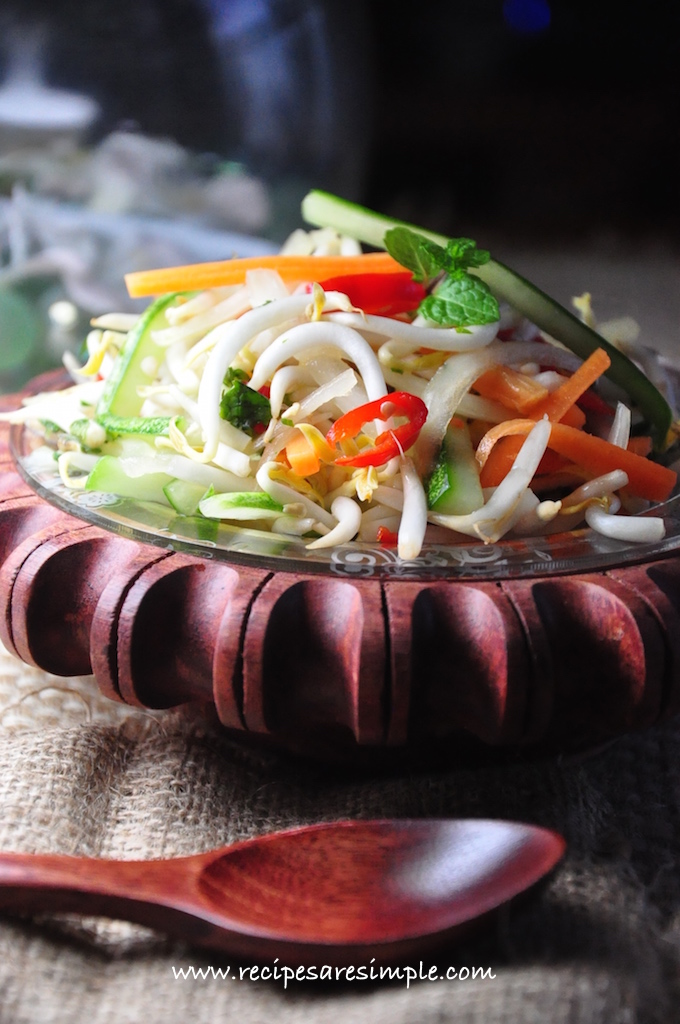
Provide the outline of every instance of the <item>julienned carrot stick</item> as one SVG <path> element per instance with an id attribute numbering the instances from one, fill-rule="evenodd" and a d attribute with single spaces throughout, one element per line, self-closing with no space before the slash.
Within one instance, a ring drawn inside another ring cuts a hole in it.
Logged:
<path id="1" fill-rule="evenodd" d="M 495 487 L 500 484 L 512 467 L 522 445 L 525 439 L 523 435 L 513 435 L 501 438 L 491 451 L 480 472 L 480 482 L 482 487 Z M 558 472 L 570 465 L 569 460 L 547 448 L 540 462 L 536 473 L 537 477 Z"/>
<path id="2" fill-rule="evenodd" d="M 510 367 L 499 365 L 491 368 L 481 375 L 474 383 L 474 389 L 478 394 L 499 402 L 506 407 L 514 410 L 520 415 L 531 415 L 533 409 L 538 403 L 542 403 L 548 396 L 548 390 L 528 374 L 524 374 Z"/>
<path id="3" fill-rule="evenodd" d="M 287 283 L 318 281 L 338 276 L 369 273 L 403 273 L 405 269 L 386 252 L 379 252 L 348 256 L 325 256 L 267 255 L 134 272 L 124 275 L 130 297 L 154 296 L 179 291 L 193 291 L 228 285 L 244 283 L 246 274 L 250 270 L 263 268 L 276 270 Z"/>
<path id="4" fill-rule="evenodd" d="M 528 415 L 538 419 L 546 415 L 551 422 L 561 421 L 565 415 L 579 399 L 611 365 L 610 357 L 603 349 L 599 348 L 592 352 L 584 362 L 559 387 L 544 399 L 527 411 Z"/>
<path id="5" fill-rule="evenodd" d="M 582 467 L 593 476 L 598 476 L 616 469 L 624 470 L 629 477 L 628 490 L 633 494 L 655 502 L 664 501 L 669 497 L 677 481 L 677 473 L 636 453 L 616 446 L 603 439 L 562 423 L 552 423 L 548 445 L 550 449 L 567 458 L 573 463 Z M 493 427 L 482 440 L 477 450 L 477 458 L 480 465 L 484 465 L 495 442 L 500 437 L 515 434 L 528 434 L 535 424 L 535 420 L 517 419 L 497 426 L 504 428 L 502 432 Z M 488 437 L 495 433 L 495 437 Z"/>

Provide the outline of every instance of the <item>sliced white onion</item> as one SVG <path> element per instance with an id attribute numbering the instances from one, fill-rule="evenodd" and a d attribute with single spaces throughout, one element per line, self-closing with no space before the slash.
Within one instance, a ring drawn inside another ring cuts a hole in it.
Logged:
<path id="1" fill-rule="evenodd" d="M 429 381 L 421 377 L 407 371 L 402 372 L 394 370 L 387 366 L 383 365 L 383 375 L 388 385 L 399 391 L 406 391 L 418 397 L 422 398 Z"/>
<path id="2" fill-rule="evenodd" d="M 154 473 L 164 473 L 185 481 L 199 483 L 207 487 L 211 485 L 219 492 L 256 490 L 256 481 L 251 478 L 242 478 L 224 469 L 198 462 L 179 454 L 159 453 L 153 456 L 120 456 L 121 467 L 127 476 L 135 478 Z"/>
<path id="3" fill-rule="evenodd" d="M 340 496 L 334 499 L 331 506 L 331 512 L 337 520 L 337 525 L 331 529 L 329 533 L 307 544 L 306 547 L 309 551 L 347 543 L 355 537 L 359 530 L 361 523 L 361 510 L 357 502 L 348 497 Z"/>
<path id="4" fill-rule="evenodd" d="M 279 299 L 287 297 L 290 293 L 279 273 L 273 269 L 265 268 L 257 268 L 246 272 L 246 288 L 252 307 L 254 308 Z"/>
<path id="5" fill-rule="evenodd" d="M 611 426 L 608 437 L 609 443 L 621 448 L 627 448 L 630 436 L 632 417 L 630 408 L 620 401 L 617 404 L 614 419 Z"/>
<path id="6" fill-rule="evenodd" d="M 230 472 L 239 477 L 247 477 L 250 472 L 251 464 L 249 456 L 219 441 L 216 454 L 212 463 L 221 468 Z"/>
<path id="7" fill-rule="evenodd" d="M 402 510 L 404 502 L 404 493 L 401 489 L 381 484 L 373 490 L 373 501 L 399 511 Z"/>
<path id="8" fill-rule="evenodd" d="M 399 528 L 400 520 L 400 516 L 393 513 L 386 512 L 383 516 L 366 519 L 366 513 L 362 518 L 362 524 L 357 539 L 363 542 L 375 542 L 377 539 L 379 528 L 384 527 L 392 533 L 397 533 Z"/>
<path id="9" fill-rule="evenodd" d="M 357 376 L 351 368 L 347 368 L 335 378 L 315 389 L 300 402 L 291 418 L 295 422 L 304 422 L 320 407 L 337 398 L 349 394 L 357 385 Z M 280 422 L 275 424 L 271 432 L 266 435 L 267 443 L 263 453 L 263 458 L 267 461 L 271 460 L 288 442 L 292 436 L 294 428 L 286 424 Z M 276 372 L 275 377 L 287 369 L 297 369 L 297 367 L 284 367 Z"/>

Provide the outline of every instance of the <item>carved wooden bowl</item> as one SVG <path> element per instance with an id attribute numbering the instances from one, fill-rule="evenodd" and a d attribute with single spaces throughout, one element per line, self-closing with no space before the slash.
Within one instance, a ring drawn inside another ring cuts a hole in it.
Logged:
<path id="1" fill-rule="evenodd" d="M 113 699 L 148 708 L 165 708 L 195 701 L 213 705 L 223 726 L 237 735 L 305 755 L 360 764 L 466 763 L 479 758 L 531 756 L 586 749 L 674 714 L 680 706 L 680 558 L 661 550 L 654 559 L 575 573 L 557 562 L 526 577 L 514 570 L 484 580 L 461 574 L 365 577 L 310 571 L 298 572 L 187 553 L 92 525 L 39 496 L 18 472 L 10 451 L 7 425 L 0 434 L 0 639 L 19 659 L 61 676 L 93 672 L 102 691 Z M 17 406 L 22 396 L 0 398 L 5 409 Z M 51 377 L 34 383 L 32 390 L 56 383 Z"/>

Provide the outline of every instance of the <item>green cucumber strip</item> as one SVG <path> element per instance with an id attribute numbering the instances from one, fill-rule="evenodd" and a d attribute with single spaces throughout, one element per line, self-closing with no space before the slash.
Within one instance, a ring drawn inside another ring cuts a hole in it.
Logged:
<path id="1" fill-rule="evenodd" d="M 169 503 L 163 490 L 173 479 L 170 475 L 162 473 L 145 474 L 139 477 L 132 477 L 125 473 L 120 461 L 117 457 L 108 455 L 100 458 L 88 476 L 85 485 L 86 490 L 103 492 L 136 499 L 142 501 L 155 501 L 167 506 Z"/>
<path id="2" fill-rule="evenodd" d="M 157 416 L 152 417 L 130 416 L 122 416 L 110 414 L 96 415 L 95 421 L 105 429 L 109 439 L 114 439 L 120 436 L 131 435 L 155 436 L 168 435 L 171 417 Z M 180 416 L 178 420 L 178 425 L 181 430 L 185 429 L 186 423 Z"/>
<path id="3" fill-rule="evenodd" d="M 153 332 L 168 326 L 165 314 L 166 309 L 174 303 L 179 293 L 173 293 L 159 298 L 148 307 L 126 338 L 107 379 L 96 409 L 97 418 L 106 416 L 133 417 L 139 416 L 143 401 L 137 392 L 139 386 L 151 382 L 141 367 L 142 362 L 149 356 L 161 362 L 165 350 L 153 340 Z"/>
<path id="4" fill-rule="evenodd" d="M 428 508 L 440 514 L 453 515 L 465 515 L 478 509 L 484 504 L 484 498 L 479 477 L 479 471 L 468 429 L 464 426 L 449 426 L 427 487 Z"/>
<path id="5" fill-rule="evenodd" d="M 283 514 L 283 505 L 273 499 L 267 494 L 260 492 L 231 492 L 216 494 L 206 498 L 199 503 L 199 511 L 208 518 L 218 518 L 240 520 L 271 519 L 277 518 Z"/>
<path id="6" fill-rule="evenodd" d="M 507 266 L 493 259 L 487 263 L 470 271 L 484 280 L 497 297 L 506 301 L 537 326 L 584 359 L 597 348 L 603 348 L 609 355 L 611 363 L 606 375 L 625 391 L 649 423 L 655 449 L 662 450 L 666 447 L 672 420 L 672 412 L 665 398 L 639 368 L 626 356 L 555 300 Z M 386 217 L 359 205 L 322 191 L 312 190 L 302 201 L 302 218 L 314 226 L 332 228 L 370 246 L 384 249 L 384 234 L 390 227 L 405 227 L 443 246 L 448 242 L 447 237 L 408 223 Z"/>
<path id="7" fill-rule="evenodd" d="M 191 516 L 195 514 L 201 501 L 212 493 L 212 487 L 207 487 L 203 484 L 196 483 L 179 479 L 172 479 L 163 489 L 164 494 L 170 504 L 180 515 Z"/>

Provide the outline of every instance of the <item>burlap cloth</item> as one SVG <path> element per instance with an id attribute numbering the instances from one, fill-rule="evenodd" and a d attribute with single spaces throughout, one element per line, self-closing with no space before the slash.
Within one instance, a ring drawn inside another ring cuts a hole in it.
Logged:
<path id="1" fill-rule="evenodd" d="M 473 938 L 427 957 L 426 964 L 492 967 L 495 978 L 404 983 L 299 982 L 285 989 L 280 981 L 175 980 L 172 968 L 223 966 L 226 958 L 195 950 L 135 926 L 94 919 L 22 919 L 0 915 L 0 1021 L 4 1024 L 72 1024 L 262 1022 L 401 1022 L 455 1024 L 680 1021 L 680 722 L 622 739 L 588 760 L 362 778 L 298 762 L 274 753 L 249 750 L 229 739 L 197 712 L 143 713 L 112 704 L 99 695 L 91 679 L 57 679 L 21 664 L 0 649 L 0 844 L 2 849 L 134 858 L 189 854 L 283 826 L 349 816 L 499 816 L 539 823 L 563 831 L 569 854 L 548 882 Z"/>

